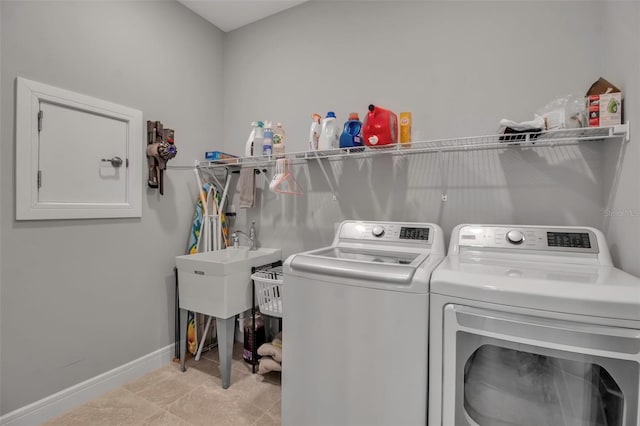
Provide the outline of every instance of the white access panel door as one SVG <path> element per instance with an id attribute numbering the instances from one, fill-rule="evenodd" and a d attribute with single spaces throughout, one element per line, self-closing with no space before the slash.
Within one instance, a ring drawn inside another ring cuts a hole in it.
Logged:
<path id="1" fill-rule="evenodd" d="M 24 79 L 17 78 L 16 148 L 16 220 L 136 217 L 141 217 L 143 132 L 142 112 L 110 102 Z"/>
<path id="2" fill-rule="evenodd" d="M 42 122 L 39 140 L 39 169 L 40 177 L 38 199 L 39 203 L 126 203 L 127 157 L 127 124 L 123 121 L 85 111 L 79 111 L 65 106 L 41 102 Z M 100 161 L 118 157 L 124 162 L 116 168 L 110 161 Z"/>

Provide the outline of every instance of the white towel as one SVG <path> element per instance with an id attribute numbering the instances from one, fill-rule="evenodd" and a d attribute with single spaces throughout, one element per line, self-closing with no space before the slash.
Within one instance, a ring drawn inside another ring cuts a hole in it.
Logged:
<path id="1" fill-rule="evenodd" d="M 240 175 L 237 187 L 237 191 L 240 193 L 240 197 L 239 208 L 253 208 L 255 199 L 255 174 L 253 168 L 244 168 L 240 170 Z"/>

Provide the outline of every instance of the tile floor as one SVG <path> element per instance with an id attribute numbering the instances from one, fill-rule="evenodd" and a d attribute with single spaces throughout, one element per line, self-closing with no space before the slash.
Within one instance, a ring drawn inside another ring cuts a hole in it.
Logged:
<path id="1" fill-rule="evenodd" d="M 280 425 L 280 373 L 272 372 L 264 376 L 251 374 L 251 366 L 242 359 L 242 345 L 237 343 L 234 347 L 231 380 L 231 386 L 226 390 L 221 387 L 218 353 L 216 349 L 203 354 L 199 362 L 189 358 L 185 374 L 180 371 L 178 362 L 167 365 L 119 388 L 45 423 L 46 426 L 109 426 L 113 425 L 194 426 L 200 425 L 215 426 L 240 426 L 244 425 L 267 426 Z"/>

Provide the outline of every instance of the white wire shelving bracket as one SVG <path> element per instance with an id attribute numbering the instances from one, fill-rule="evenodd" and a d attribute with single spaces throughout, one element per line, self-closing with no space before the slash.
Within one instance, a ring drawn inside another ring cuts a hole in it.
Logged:
<path id="1" fill-rule="evenodd" d="M 433 152 L 440 153 L 446 152 L 500 149 L 512 147 L 521 148 L 530 147 L 537 148 L 579 144 L 584 142 L 601 141 L 621 139 L 628 143 L 630 139 L 630 123 L 614 126 L 555 130 L 536 133 L 526 133 L 479 136 L 410 142 L 410 144 L 397 144 L 376 148 L 369 147 L 345 148 L 317 151 L 295 152 L 284 154 L 284 158 L 290 160 L 292 164 L 303 164 L 310 160 L 316 160 L 321 168 L 335 199 L 335 191 L 324 166 L 320 160 L 343 160 L 347 158 L 367 158 L 382 155 L 402 156 Z M 271 168 L 275 165 L 276 155 L 256 157 L 244 157 L 214 161 L 196 161 L 196 167 L 203 168 L 219 168 L 238 169 L 251 167 L 257 169 Z"/>

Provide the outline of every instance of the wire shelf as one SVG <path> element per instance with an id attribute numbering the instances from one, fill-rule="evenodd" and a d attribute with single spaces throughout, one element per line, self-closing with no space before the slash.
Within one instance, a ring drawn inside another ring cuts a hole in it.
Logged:
<path id="1" fill-rule="evenodd" d="M 548 131 L 536 133 L 526 133 L 479 136 L 413 142 L 406 144 L 397 144 L 374 148 L 366 146 L 362 147 L 287 153 L 283 156 L 246 157 L 206 162 L 198 162 L 197 166 L 203 168 L 218 168 L 222 167 L 239 168 L 251 167 L 260 169 L 274 166 L 276 158 L 286 158 L 293 164 L 302 164 L 309 160 L 324 159 L 366 158 L 381 155 L 411 155 L 420 153 L 496 149 L 512 147 L 550 147 L 564 145 L 571 145 L 585 142 L 624 138 L 627 142 L 629 138 L 629 123 L 622 125 L 606 127 L 567 129 Z"/>

